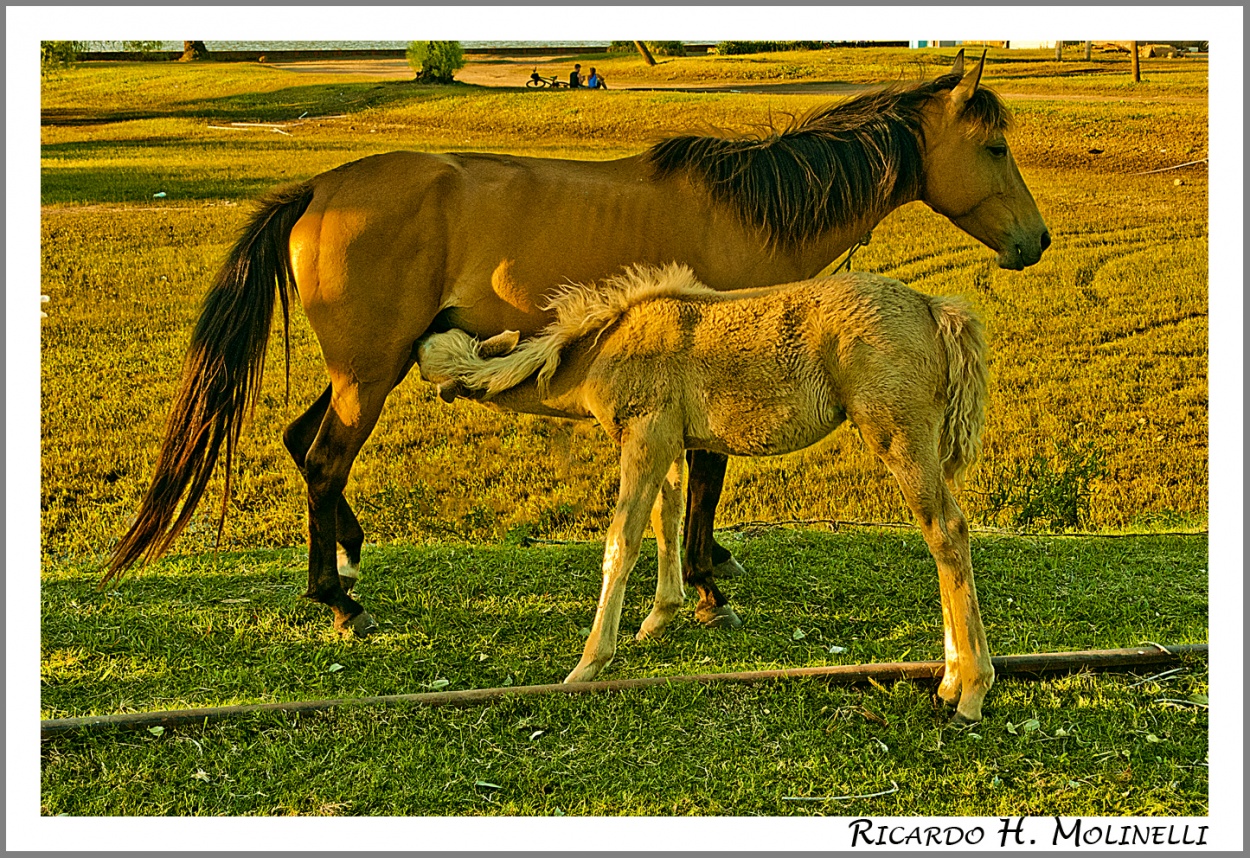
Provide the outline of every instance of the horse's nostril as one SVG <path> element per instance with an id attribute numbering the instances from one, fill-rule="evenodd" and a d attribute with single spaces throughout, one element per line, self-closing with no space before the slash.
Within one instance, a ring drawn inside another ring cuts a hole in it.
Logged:
<path id="1" fill-rule="evenodd" d="M 1048 230 L 1046 230 L 1041 234 L 1040 245 L 1042 250 L 1044 251 L 1048 249 L 1051 244 L 1051 238 Z"/>

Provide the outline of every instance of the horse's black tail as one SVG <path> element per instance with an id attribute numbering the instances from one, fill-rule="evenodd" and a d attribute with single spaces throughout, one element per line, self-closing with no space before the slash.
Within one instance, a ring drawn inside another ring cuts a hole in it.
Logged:
<path id="1" fill-rule="evenodd" d="M 273 315 L 275 292 L 281 299 L 285 327 L 289 334 L 289 293 L 294 284 L 289 248 L 290 231 L 307 208 L 314 192 L 308 183 L 275 191 L 262 201 L 233 248 L 204 301 L 183 368 L 181 385 L 171 409 L 151 485 L 131 526 L 113 550 L 102 584 L 116 578 L 141 558 L 152 560 L 164 553 L 187 524 L 207 486 L 224 442 L 226 459 L 226 487 L 218 533 L 219 540 L 229 495 L 231 465 L 243 422 L 258 398 Z M 287 344 L 287 372 L 289 385 L 289 348 Z"/>

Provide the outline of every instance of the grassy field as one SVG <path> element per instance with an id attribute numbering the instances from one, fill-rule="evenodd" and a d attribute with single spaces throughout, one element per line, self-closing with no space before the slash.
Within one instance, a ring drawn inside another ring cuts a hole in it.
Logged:
<path id="1" fill-rule="evenodd" d="M 952 727 L 929 687 L 910 682 L 849 689 L 807 680 L 776 686 L 681 687 L 587 697 L 516 700 L 462 710 L 390 707 L 299 717 L 271 715 L 197 729 L 59 737 L 44 744 L 43 808 L 47 814 L 550 814 L 1203 815 L 1206 811 L 1206 666 L 1196 661 L 1158 681 L 1125 674 L 1078 675 L 1039 682 L 1003 677 L 988 699 L 985 723 L 970 730 Z M 369 641 L 346 640 L 331 632 L 320 607 L 297 600 L 303 552 L 290 550 L 173 558 L 111 593 L 97 594 L 93 570 L 62 563 L 45 567 L 43 703 L 45 717 L 556 682 L 575 664 L 595 606 L 599 545 L 559 547 L 399 546 L 375 550 L 362 596 L 383 625 Z M 917 534 L 820 534 L 782 530 L 751 534 L 732 540 L 752 574 L 730 585 L 746 625 L 732 634 L 709 633 L 684 615 L 658 643 L 624 642 L 605 678 L 941 658 L 941 622 L 932 561 Z M 999 653 L 1116 647 L 1127 641 L 1201 642 L 1206 639 L 1205 542 L 1203 538 L 1142 536 L 1114 539 L 984 537 L 975 541 L 973 554 L 989 638 Z M 635 632 L 655 587 L 655 543 L 647 543 L 632 584 L 622 630 Z M 783 797 L 858 795 L 886 789 L 898 782 L 899 794 L 864 802 L 795 802 Z"/>
<path id="2" fill-rule="evenodd" d="M 243 443 L 221 558 L 210 557 L 217 505 L 208 500 L 171 557 L 106 596 L 93 593 L 102 557 L 143 494 L 198 302 L 257 192 L 372 153 L 404 148 L 608 158 L 636 152 L 668 128 L 758 126 L 830 101 L 829 93 L 751 92 L 750 83 L 866 82 L 945 70 L 953 52 L 852 51 L 669 60 L 648 71 L 627 57 L 590 57 L 616 86 L 607 93 L 537 93 L 470 86 L 434 87 L 243 65 L 109 64 L 81 66 L 44 82 L 41 291 L 52 296 L 41 340 L 43 716 L 412 691 L 441 679 L 455 688 L 557 681 L 571 667 L 594 606 L 600 537 L 616 492 L 615 451 L 595 427 L 444 405 L 415 379 L 396 390 L 347 488 L 368 535 L 363 599 L 383 624 L 383 635 L 364 644 L 336 639 L 322 610 L 302 602 L 304 490 L 279 441 L 280 431 L 325 384 L 316 344 L 299 310 L 293 315 L 291 401 L 283 401 L 281 346 L 271 349 L 265 393 Z M 971 733 L 952 730 L 919 685 L 848 691 L 805 682 L 781 688 L 666 691 L 451 711 L 355 711 L 294 722 L 278 717 L 172 734 L 61 739 L 44 747 L 43 809 L 48 814 L 703 814 L 1204 814 L 1206 805 L 1206 666 L 1199 663 L 1160 683 L 1088 675 L 1038 684 L 1006 679 L 990 694 L 987 725 Z M 928 291 L 968 295 L 985 316 L 994 348 L 986 454 L 962 498 L 977 527 L 1054 527 L 1044 517 L 1024 522 L 1025 500 L 1055 486 L 1070 495 L 1089 482 L 1080 530 L 1131 537 L 977 535 L 973 552 L 991 646 L 996 653 L 1206 641 L 1206 537 L 1150 534 L 1205 531 L 1207 516 L 1207 184 L 1205 167 L 1150 173 L 1207 155 L 1205 60 L 1150 61 L 1142 86 L 1127 85 L 1124 59 L 1057 65 L 1038 54 L 990 64 L 984 81 L 1009 96 L 1018 121 L 1010 143 L 1055 239 L 1042 263 L 1020 274 L 996 269 L 990 252 L 918 204 L 883 222 L 854 261 Z M 659 645 L 625 645 L 609 677 L 829 663 L 829 644 L 847 647 L 842 662 L 938 657 L 941 633 L 932 563 L 917 534 L 747 530 L 727 537 L 750 571 L 729 593 L 748 624 L 740 633 L 716 637 L 683 622 Z M 732 461 L 718 525 L 797 519 L 910 520 L 895 486 L 849 428 L 792 457 Z M 893 778 L 905 789 L 867 806 L 781 801 L 782 797 L 870 793 Z M 742 93 L 621 89 L 636 73 L 639 84 L 742 85 Z M 643 557 L 624 620 L 637 622 L 654 572 Z M 521 549 L 523 537 L 590 541 Z M 392 767 L 409 786 L 393 792 Z"/>

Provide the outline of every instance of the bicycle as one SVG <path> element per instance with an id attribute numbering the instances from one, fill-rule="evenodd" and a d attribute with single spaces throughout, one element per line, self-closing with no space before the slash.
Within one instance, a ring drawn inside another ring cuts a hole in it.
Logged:
<path id="1" fill-rule="evenodd" d="M 550 78 L 545 78 L 539 75 L 536 68 L 535 68 L 526 84 L 527 88 L 567 88 L 568 84 L 559 80 L 554 76 Z"/>

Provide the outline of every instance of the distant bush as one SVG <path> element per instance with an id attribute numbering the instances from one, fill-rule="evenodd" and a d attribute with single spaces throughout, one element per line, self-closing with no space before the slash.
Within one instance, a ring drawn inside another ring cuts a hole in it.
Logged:
<path id="1" fill-rule="evenodd" d="M 162 42 L 151 40 L 130 40 L 122 42 L 122 51 L 136 54 L 143 59 L 151 59 L 155 53 L 161 50 Z"/>
<path id="2" fill-rule="evenodd" d="M 42 41 L 40 58 L 41 62 L 41 75 L 45 75 L 59 68 L 64 68 L 72 65 L 78 61 L 79 57 L 86 49 L 86 43 L 78 41 Z"/>
<path id="3" fill-rule="evenodd" d="M 716 50 L 717 54 L 726 55 L 777 52 L 797 50 L 816 50 L 826 47 L 827 43 L 820 41 L 726 41 L 717 43 Z"/>
<path id="4" fill-rule="evenodd" d="M 453 81 L 455 72 L 462 68 L 465 64 L 462 46 L 458 41 L 413 41 L 408 44 L 406 58 L 418 81 L 426 83 L 449 83 Z"/>
<path id="5" fill-rule="evenodd" d="M 1077 445 L 1062 442 L 1056 445 L 1054 461 L 1037 452 L 1028 462 L 1016 462 L 1012 467 L 999 469 L 991 478 L 991 487 L 986 497 L 986 511 L 993 517 L 1007 512 L 1010 524 L 1020 530 L 1031 531 L 1047 528 L 1056 531 L 1077 528 L 1088 520 L 1092 482 L 1106 475 L 1106 461 L 1104 453 L 1092 443 Z"/>
<path id="6" fill-rule="evenodd" d="M 682 57 L 686 55 L 685 46 L 681 41 L 643 41 L 653 55 Z M 607 49 L 611 53 L 630 53 L 636 51 L 636 47 L 634 41 L 612 41 Z"/>

